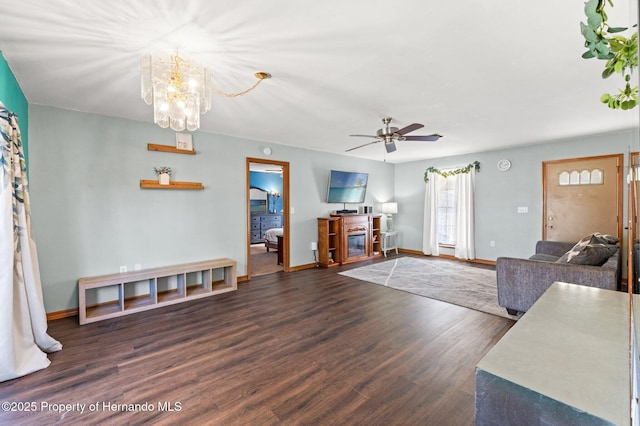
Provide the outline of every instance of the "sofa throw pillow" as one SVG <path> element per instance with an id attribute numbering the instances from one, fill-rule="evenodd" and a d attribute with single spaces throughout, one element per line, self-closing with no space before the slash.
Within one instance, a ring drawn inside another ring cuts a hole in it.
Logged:
<path id="1" fill-rule="evenodd" d="M 594 243 L 596 244 L 588 244 L 576 247 L 573 248 L 559 259 L 556 263 L 565 263 L 581 265 L 585 265 L 600 266 L 607 262 L 607 261 L 618 249 L 617 245 Z"/>
<path id="2" fill-rule="evenodd" d="M 612 235 L 604 234 L 599 232 L 596 232 L 583 238 L 572 248 L 558 259 L 555 263 L 570 263 L 576 265 L 588 265 L 601 266 L 616 252 L 617 248 L 618 238 Z"/>
<path id="3" fill-rule="evenodd" d="M 605 244 L 611 244 L 616 245 L 619 241 L 620 240 L 616 237 L 608 234 L 598 233 L 593 233 L 590 239 L 590 243 Z"/>
<path id="4" fill-rule="evenodd" d="M 578 255 L 574 256 L 567 261 L 571 264 L 587 265 L 600 266 L 607 262 L 608 259 L 617 251 L 618 247 L 614 245 L 606 244 L 588 244 L 582 249 Z"/>
<path id="5" fill-rule="evenodd" d="M 590 244 L 593 234 L 582 239 L 572 248 L 557 260 L 556 263 L 568 263 L 570 258 L 577 256 L 584 247 Z"/>

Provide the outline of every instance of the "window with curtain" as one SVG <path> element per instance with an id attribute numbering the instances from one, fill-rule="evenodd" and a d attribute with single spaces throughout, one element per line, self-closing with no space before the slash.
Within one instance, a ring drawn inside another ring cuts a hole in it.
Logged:
<path id="1" fill-rule="evenodd" d="M 457 176 L 451 176 L 445 179 L 439 179 L 437 182 L 437 204 L 436 208 L 437 214 L 437 228 L 438 244 L 450 246 L 455 246 L 456 242 L 456 180 Z"/>
<path id="2" fill-rule="evenodd" d="M 454 246 L 454 257 L 464 259 L 475 259 L 474 200 L 475 173 L 480 170 L 480 163 L 476 161 L 460 169 L 442 171 L 432 167 L 427 168 L 424 175 L 425 187 L 423 239 L 423 254 L 439 256 L 440 246 Z"/>

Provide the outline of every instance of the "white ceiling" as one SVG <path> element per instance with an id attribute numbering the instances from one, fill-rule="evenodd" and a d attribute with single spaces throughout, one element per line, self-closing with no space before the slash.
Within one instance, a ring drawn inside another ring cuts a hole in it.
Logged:
<path id="1" fill-rule="evenodd" d="M 388 155 L 380 143 L 346 154 L 394 163 L 502 148 L 637 127 L 638 111 L 612 111 L 598 101 L 602 93 L 617 91 L 620 80 L 601 80 L 602 61 L 582 60 L 583 42 L 578 25 L 583 18 L 583 0 L 479 0 L 462 2 L 426 0 L 336 0 L 314 1 L 292 0 L 133 0 L 25 0 L 17 1 L 0 0 L 0 48 L 30 103 L 152 122 L 152 109 L 140 97 L 139 60 L 144 53 L 180 51 L 181 55 L 200 62 L 211 70 L 215 87 L 228 92 L 240 91 L 253 84 L 256 70 L 273 74 L 254 91 L 240 98 L 213 97 L 213 109 L 202 118 L 202 131 L 343 154 L 345 150 L 368 141 L 348 134 L 375 134 L 384 116 L 391 116 L 398 128 L 418 121 L 426 126 L 410 135 L 438 133 L 446 136 L 437 142 L 398 142 L 398 151 Z M 609 19 L 616 26 L 629 25 L 633 0 L 616 0 Z"/>

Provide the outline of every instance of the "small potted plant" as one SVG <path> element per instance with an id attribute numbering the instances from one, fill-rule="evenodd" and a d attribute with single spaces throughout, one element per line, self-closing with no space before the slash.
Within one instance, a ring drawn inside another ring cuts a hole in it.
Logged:
<path id="1" fill-rule="evenodd" d="M 154 170 L 158 176 L 159 182 L 159 184 L 164 185 L 169 185 L 172 172 L 171 168 L 166 166 L 162 166 L 160 167 L 154 167 Z"/>

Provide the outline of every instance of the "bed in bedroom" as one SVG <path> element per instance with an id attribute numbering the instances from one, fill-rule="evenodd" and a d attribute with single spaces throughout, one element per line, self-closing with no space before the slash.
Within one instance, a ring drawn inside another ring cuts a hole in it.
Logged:
<path id="1" fill-rule="evenodd" d="M 267 248 L 267 252 L 270 249 L 274 249 L 279 251 L 278 237 L 283 237 L 283 228 L 273 228 L 265 231 L 265 245 Z"/>
<path id="2" fill-rule="evenodd" d="M 273 228 L 265 231 L 265 246 L 268 253 L 271 248 L 277 250 L 278 254 L 278 264 L 283 264 L 283 256 L 281 248 L 282 243 L 283 239 L 283 228 Z"/>

